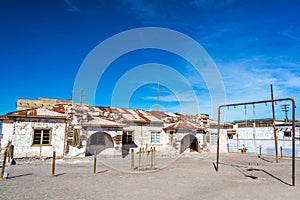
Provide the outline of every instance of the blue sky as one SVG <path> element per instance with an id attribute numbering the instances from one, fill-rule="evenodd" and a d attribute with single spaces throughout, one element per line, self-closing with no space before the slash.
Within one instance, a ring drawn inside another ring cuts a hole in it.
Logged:
<path id="1" fill-rule="evenodd" d="M 275 98 L 291 97 L 300 103 L 300 59 L 299 55 L 300 39 L 300 3 L 296 0 L 193 0 L 189 1 L 153 0 L 92 0 L 88 1 L 78 0 L 2 0 L 0 4 L 0 21 L 1 27 L 0 38 L 1 78 L 0 115 L 15 110 L 15 103 L 18 98 L 52 97 L 68 99 L 72 91 L 77 72 L 85 59 L 94 48 L 102 42 L 114 35 L 127 30 L 144 27 L 159 27 L 171 29 L 187 35 L 197 41 L 208 53 L 216 65 L 223 80 L 226 96 L 226 103 L 230 103 L 270 99 L 270 84 L 273 84 Z M 99 82 L 96 94 L 95 104 L 102 106 L 119 106 L 125 103 L 112 102 L 112 95 L 116 85 L 124 75 L 137 66 L 149 63 L 159 63 L 169 66 L 181 74 L 190 84 L 197 97 L 200 113 L 212 113 L 210 93 L 204 80 L 187 61 L 171 53 L 155 49 L 141 49 L 122 56 L 114 61 L 106 70 Z M 156 109 L 157 86 L 155 77 L 152 82 L 146 82 L 132 93 L 130 100 L 126 105 L 133 108 Z M 175 112 L 181 112 L 180 104 L 172 88 L 160 85 L 160 109 Z M 228 120 L 243 118 L 244 112 L 229 111 Z M 256 113 L 257 117 L 269 117 L 270 111 L 262 107 Z M 191 97 L 187 93 L 181 92 L 182 101 L 188 104 Z M 190 114 L 195 112 L 194 106 L 195 102 L 190 102 Z M 278 116 L 282 116 L 282 112 L 278 111 Z M 179 82 L 177 88 L 181 87 Z"/>

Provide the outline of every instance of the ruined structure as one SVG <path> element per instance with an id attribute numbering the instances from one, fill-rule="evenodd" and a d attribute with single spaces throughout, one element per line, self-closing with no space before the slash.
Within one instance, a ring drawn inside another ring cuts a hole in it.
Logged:
<path id="1" fill-rule="evenodd" d="M 208 115 L 201 115 L 189 116 L 178 113 L 118 108 L 103 107 L 82 105 L 76 105 L 59 104 L 51 106 L 24 110 L 12 112 L 0 117 L 3 122 L 3 133 L 2 148 L 10 139 L 14 147 L 14 157 L 51 157 L 54 149 L 58 157 L 73 156 L 80 156 L 103 153 L 126 156 L 130 148 L 138 148 L 148 146 L 155 146 L 158 152 L 168 154 L 177 155 L 187 150 L 197 152 L 211 149 L 210 142 L 214 136 L 210 134 L 210 120 Z"/>
<path id="2" fill-rule="evenodd" d="M 247 150 L 248 153 L 258 153 L 260 150 L 262 154 L 267 154 L 274 155 L 275 153 L 273 127 L 273 119 L 269 118 L 261 119 L 238 120 L 234 121 L 233 129 L 228 130 L 228 143 L 230 152 L 237 152 L 244 146 Z M 278 152 L 282 147 L 282 153 L 286 156 L 291 156 L 292 148 L 292 131 L 291 133 L 292 126 L 291 122 L 286 122 L 285 120 L 281 120 L 277 119 L 275 123 L 276 125 L 276 134 L 278 142 Z M 296 141 L 296 156 L 300 158 L 300 151 L 298 150 L 300 146 L 300 128 L 299 121 L 296 121 L 296 131 L 295 135 Z"/>
<path id="3" fill-rule="evenodd" d="M 16 103 L 16 111 L 23 110 L 40 107 L 47 107 L 52 106 L 58 104 L 63 104 L 70 105 L 72 104 L 72 100 L 61 99 L 53 98 L 48 98 L 38 97 L 38 99 L 19 98 L 18 99 Z"/>

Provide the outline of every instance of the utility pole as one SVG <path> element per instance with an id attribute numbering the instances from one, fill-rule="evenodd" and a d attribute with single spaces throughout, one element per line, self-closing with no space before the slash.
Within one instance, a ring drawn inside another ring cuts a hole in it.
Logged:
<path id="1" fill-rule="evenodd" d="M 83 93 L 87 91 L 82 89 L 78 89 L 76 90 L 80 93 L 75 95 L 80 97 L 80 106 L 82 106 L 82 98 L 86 96 L 88 96 L 83 94 Z"/>
<path id="2" fill-rule="evenodd" d="M 159 111 L 160 101 L 160 84 L 158 81 L 158 86 L 157 99 L 157 111 Z"/>
<path id="3" fill-rule="evenodd" d="M 285 111 L 285 121 L 287 124 L 288 120 L 288 113 L 290 105 L 288 104 L 284 104 L 280 106 L 282 107 L 281 108 L 284 113 Z"/>

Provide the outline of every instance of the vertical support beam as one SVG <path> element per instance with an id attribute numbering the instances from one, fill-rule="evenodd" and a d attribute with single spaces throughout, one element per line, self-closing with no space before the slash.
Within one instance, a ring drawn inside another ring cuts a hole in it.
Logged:
<path id="1" fill-rule="evenodd" d="M 53 155 L 52 164 L 52 176 L 55 176 L 55 165 L 56 153 L 57 152 L 53 151 Z"/>
<path id="2" fill-rule="evenodd" d="M 97 164 L 96 166 L 97 160 L 97 154 L 95 150 L 94 153 L 94 170 L 93 171 L 95 175 L 96 173 L 96 172 Z"/>
<path id="3" fill-rule="evenodd" d="M 272 106 L 272 110 L 273 126 L 274 141 L 275 143 L 275 149 L 276 163 L 278 163 L 278 147 L 277 136 L 276 131 L 275 116 L 274 100 L 273 93 L 273 89 L 272 84 L 270 85 L 271 93 Z"/>
<path id="4" fill-rule="evenodd" d="M 292 186 L 295 186 L 295 174 L 296 176 L 295 169 L 295 109 L 296 107 L 294 99 L 291 99 L 292 103 Z"/>
<path id="5" fill-rule="evenodd" d="M 215 167 L 215 168 L 218 173 L 219 167 L 219 146 L 220 140 L 219 142 L 220 138 L 219 140 L 220 136 L 220 124 L 221 110 L 221 106 L 219 106 L 218 111 L 218 126 L 217 137 L 218 135 L 217 142 L 217 163 Z"/>

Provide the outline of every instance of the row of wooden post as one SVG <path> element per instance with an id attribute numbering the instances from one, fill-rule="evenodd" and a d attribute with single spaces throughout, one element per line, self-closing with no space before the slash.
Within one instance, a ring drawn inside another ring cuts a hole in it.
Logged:
<path id="1" fill-rule="evenodd" d="M 144 171 L 146 170 L 148 165 L 150 165 L 149 169 L 154 171 L 156 163 L 155 162 L 155 157 L 156 151 L 155 147 L 151 147 L 149 151 L 148 149 L 148 145 L 146 145 L 146 148 L 139 148 L 139 151 L 137 152 L 138 156 L 138 164 L 137 168 L 139 172 L 142 169 Z M 135 169 L 134 149 L 131 149 L 131 170 L 134 171 Z M 149 153 L 150 155 L 150 163 L 151 164 L 147 163 L 148 158 L 147 160 Z"/>
<path id="2" fill-rule="evenodd" d="M 53 151 L 52 167 L 52 176 L 55 176 L 55 167 L 56 153 L 57 152 Z M 93 165 L 94 163 L 93 167 L 94 165 L 93 170 L 94 174 L 98 173 L 97 172 L 97 155 L 95 150 L 94 155 L 94 160 Z"/>

